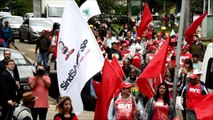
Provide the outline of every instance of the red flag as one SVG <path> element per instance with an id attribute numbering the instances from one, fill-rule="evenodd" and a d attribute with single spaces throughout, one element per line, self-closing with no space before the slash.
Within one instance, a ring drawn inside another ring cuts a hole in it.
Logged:
<path id="1" fill-rule="evenodd" d="M 123 78 L 124 80 L 125 75 L 123 71 L 123 70 L 118 62 L 116 57 L 114 55 L 111 62 L 111 64 L 120 77 L 122 81 Z"/>
<path id="2" fill-rule="evenodd" d="M 139 25 L 137 33 L 139 37 L 142 37 L 143 32 L 147 29 L 148 24 L 153 20 L 152 15 L 147 4 L 147 2 L 144 6 L 144 8 L 143 15 L 140 16 L 143 16 L 141 20 L 140 25 Z"/>
<path id="3" fill-rule="evenodd" d="M 207 14 L 207 12 L 206 12 L 203 14 L 193 22 L 185 32 L 184 35 L 187 42 L 190 46 L 192 46 L 193 40 L 193 36 L 196 31 L 196 30 L 203 20 Z"/>
<path id="4" fill-rule="evenodd" d="M 137 84 L 141 92 L 145 94 L 148 98 L 151 98 L 154 94 L 154 90 L 156 86 L 161 83 L 163 78 L 162 77 L 164 73 L 166 61 L 167 55 L 167 50 L 169 45 L 169 41 L 170 37 L 168 37 L 166 41 L 155 56 L 154 57 L 148 64 L 147 66 L 139 77 L 137 81 Z"/>
<path id="5" fill-rule="evenodd" d="M 94 120 L 107 120 L 108 113 L 108 109 L 110 102 L 113 97 L 113 93 L 119 88 L 122 81 L 121 82 L 120 78 L 117 73 L 112 66 L 108 60 L 109 59 L 105 59 L 104 66 L 102 72 L 102 77 L 101 86 L 100 97 L 98 97 L 96 105 L 95 113 L 94 118 Z"/>
<path id="6" fill-rule="evenodd" d="M 194 109 L 196 113 L 197 120 L 213 120 L 213 93 L 210 93 L 210 94 L 203 96 L 200 97 L 195 99 L 194 104 L 195 102 L 195 107 Z"/>

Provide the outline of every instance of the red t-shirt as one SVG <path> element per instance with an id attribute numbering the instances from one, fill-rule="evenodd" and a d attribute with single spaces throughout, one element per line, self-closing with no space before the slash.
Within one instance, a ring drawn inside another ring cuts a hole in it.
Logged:
<path id="1" fill-rule="evenodd" d="M 186 95 L 186 107 L 189 109 L 194 109 L 195 104 L 194 100 L 196 100 L 194 99 L 200 96 L 202 96 L 202 92 L 201 85 L 200 84 L 194 85 L 193 85 L 189 83 L 188 85 L 188 89 Z"/>
<path id="2" fill-rule="evenodd" d="M 160 98 L 155 102 L 154 107 L 154 113 L 152 119 L 153 120 L 168 120 L 169 118 L 169 106 L 168 105 L 164 105 L 163 99 L 160 99 Z"/>
<path id="3" fill-rule="evenodd" d="M 57 118 L 56 116 L 54 120 L 61 120 L 60 116 L 57 116 Z M 78 120 L 77 116 L 75 115 L 72 120 Z M 70 120 L 70 117 L 66 117 L 65 116 L 66 120 Z"/>

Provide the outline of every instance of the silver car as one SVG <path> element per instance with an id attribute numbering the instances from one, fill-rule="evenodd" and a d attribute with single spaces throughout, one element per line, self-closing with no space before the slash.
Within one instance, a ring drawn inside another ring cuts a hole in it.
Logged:
<path id="1" fill-rule="evenodd" d="M 20 27 L 20 34 L 19 32 L 20 38 L 20 42 L 24 42 L 24 40 L 28 40 L 30 42 L 35 42 L 38 38 L 40 35 L 43 29 L 44 30 L 51 30 L 53 25 L 53 24 L 49 19 L 45 18 L 29 18 L 25 20 L 24 20 L 23 24 Z"/>
<path id="2" fill-rule="evenodd" d="M 19 38 L 19 29 L 21 25 L 23 22 L 23 17 L 19 16 L 5 16 L 0 18 L 1 28 L 2 29 L 4 25 L 4 22 L 7 21 L 9 22 L 9 26 L 12 28 L 13 33 L 13 37 L 15 38 Z"/>

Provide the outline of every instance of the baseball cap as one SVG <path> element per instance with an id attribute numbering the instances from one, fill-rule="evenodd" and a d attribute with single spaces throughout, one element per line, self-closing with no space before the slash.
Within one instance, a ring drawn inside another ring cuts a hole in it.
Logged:
<path id="1" fill-rule="evenodd" d="M 203 75 L 202 74 L 201 70 L 197 69 L 196 68 L 193 72 L 193 74 L 199 75 Z"/>
<path id="2" fill-rule="evenodd" d="M 195 74 L 191 74 L 189 78 L 194 79 L 198 79 L 198 76 Z"/>
<path id="3" fill-rule="evenodd" d="M 129 88 L 132 87 L 132 84 L 127 82 L 123 82 L 120 86 L 121 89 L 125 88 Z"/>
<path id="4" fill-rule="evenodd" d="M 167 27 L 163 26 L 162 25 L 161 30 L 166 30 L 166 28 Z"/>

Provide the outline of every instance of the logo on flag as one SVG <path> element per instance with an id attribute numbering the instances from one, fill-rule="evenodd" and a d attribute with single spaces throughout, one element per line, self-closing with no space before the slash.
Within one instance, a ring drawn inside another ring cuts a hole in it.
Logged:
<path id="1" fill-rule="evenodd" d="M 101 13 L 101 12 L 99 8 L 98 4 L 96 0 L 88 0 L 86 1 L 80 6 L 80 10 L 85 20 L 87 21 L 92 17 L 96 15 L 102 14 Z"/>

